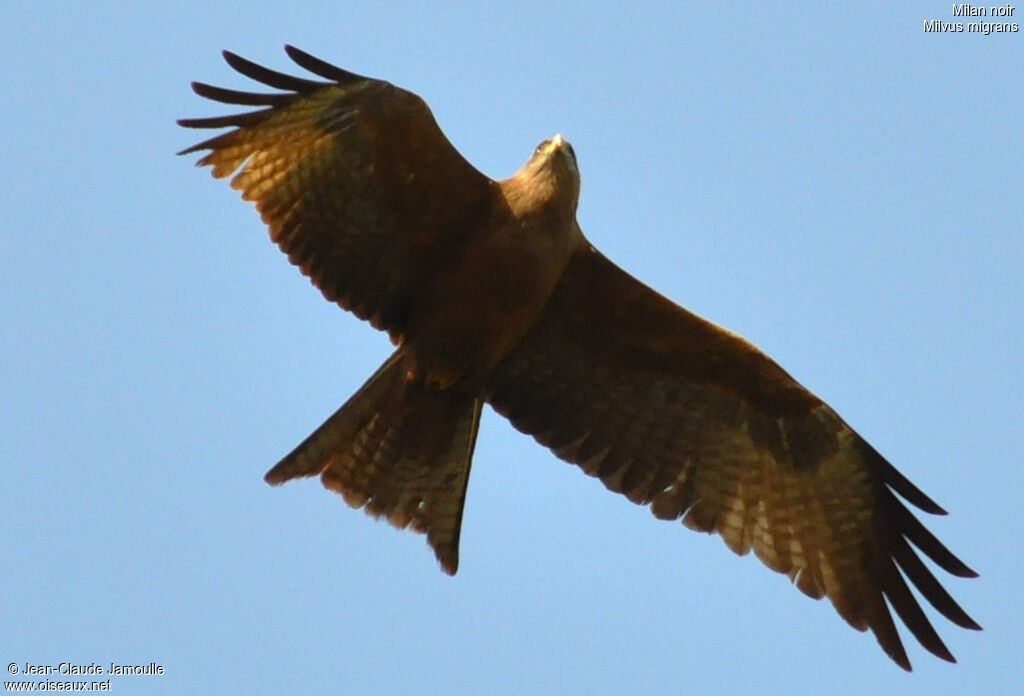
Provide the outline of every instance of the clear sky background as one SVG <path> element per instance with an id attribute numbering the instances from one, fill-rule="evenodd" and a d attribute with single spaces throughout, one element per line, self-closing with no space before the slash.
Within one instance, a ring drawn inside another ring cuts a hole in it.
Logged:
<path id="1" fill-rule="evenodd" d="M 165 676 L 113 678 L 115 694 L 425 693 L 1007 694 L 1019 691 L 1022 632 L 1020 491 L 1024 485 L 1024 125 L 1024 34 L 924 34 L 924 19 L 954 20 L 950 2 L 852 3 L 824 8 L 778 4 L 377 2 L 245 3 L 6 2 L 0 5 L 0 147 L 5 165 L 0 188 L 0 461 L 5 486 L 0 494 L 0 656 L 4 663 L 161 663 Z M 748 337 L 834 407 L 890 460 L 952 513 L 926 521 L 982 578 L 943 582 L 986 631 L 967 632 L 930 613 L 960 665 L 935 660 L 903 632 L 916 672 L 908 675 L 889 662 L 872 636 L 851 631 L 827 603 L 811 601 L 752 557 L 736 558 L 720 540 L 660 521 L 560 461 L 488 410 L 484 416 L 465 513 L 459 576 L 443 576 L 423 538 L 372 520 L 311 480 L 270 489 L 261 475 L 340 405 L 391 351 L 386 337 L 327 303 L 272 245 L 252 208 L 177 151 L 197 141 L 173 120 L 225 112 L 189 92 L 191 79 L 249 89 L 219 58 L 224 47 L 287 72 L 286 41 L 354 71 L 387 79 L 424 95 L 449 138 L 478 167 L 497 179 L 514 173 L 540 140 L 560 131 L 574 143 L 584 180 L 578 219 L 591 240 L 617 263 L 678 302 Z"/>

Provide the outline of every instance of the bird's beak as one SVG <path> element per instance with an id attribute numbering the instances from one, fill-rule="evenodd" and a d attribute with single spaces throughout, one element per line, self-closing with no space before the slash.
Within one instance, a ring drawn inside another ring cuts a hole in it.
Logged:
<path id="1" fill-rule="evenodd" d="M 554 136 L 551 141 L 552 149 L 561 149 L 565 145 L 565 141 L 562 135 L 559 133 Z"/>

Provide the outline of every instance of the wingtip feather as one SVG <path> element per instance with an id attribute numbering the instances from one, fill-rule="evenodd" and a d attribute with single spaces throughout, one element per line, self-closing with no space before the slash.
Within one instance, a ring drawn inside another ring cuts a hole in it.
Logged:
<path id="1" fill-rule="evenodd" d="M 453 577 L 457 574 L 458 568 L 458 558 L 454 556 L 454 558 L 449 555 L 443 555 L 439 552 L 435 551 L 437 557 L 440 563 L 442 571 L 447 575 Z"/>
<path id="2" fill-rule="evenodd" d="M 948 515 L 947 511 L 927 495 L 867 442 L 861 438 L 859 443 L 863 458 L 880 468 L 882 478 L 887 485 L 910 503 L 925 512 L 936 515 Z"/>
<path id="3" fill-rule="evenodd" d="M 338 67 L 324 60 L 291 45 L 285 45 L 285 50 L 290 59 L 304 69 L 314 74 L 342 85 L 349 84 L 369 79 L 363 76 Z"/>
<path id="4" fill-rule="evenodd" d="M 280 464 L 276 465 L 264 474 L 263 479 L 266 483 L 272 486 L 277 486 L 282 484 L 289 480 L 289 477 L 282 475 L 279 469 Z"/>

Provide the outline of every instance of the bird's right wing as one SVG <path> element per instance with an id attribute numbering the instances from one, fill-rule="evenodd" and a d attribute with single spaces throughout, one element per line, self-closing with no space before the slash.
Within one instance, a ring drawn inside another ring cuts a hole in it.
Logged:
<path id="1" fill-rule="evenodd" d="M 385 82 L 355 75 L 289 46 L 286 53 L 300 66 L 330 82 L 313 81 L 275 72 L 225 51 L 224 56 L 230 66 L 246 76 L 284 92 L 258 95 L 193 82 L 195 93 L 216 101 L 264 108 L 240 114 L 178 121 L 187 128 L 232 128 L 179 154 L 210 150 L 198 163 L 212 166 L 212 174 L 220 179 L 238 172 L 231 182 L 246 200 L 253 201 L 270 229 L 271 238 L 329 299 L 396 337 L 402 336 L 409 307 L 431 269 L 487 209 L 495 190 L 492 181 L 469 164 L 446 139 L 422 98 Z"/>

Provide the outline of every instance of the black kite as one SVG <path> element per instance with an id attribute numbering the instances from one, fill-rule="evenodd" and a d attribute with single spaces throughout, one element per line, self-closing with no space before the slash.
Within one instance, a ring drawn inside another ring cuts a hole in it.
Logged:
<path id="1" fill-rule="evenodd" d="M 269 70 L 225 51 L 224 58 L 237 72 L 284 92 L 260 95 L 193 83 L 195 93 L 219 102 L 259 107 L 243 114 L 179 121 L 186 128 L 231 128 L 183 152 L 211 151 L 199 161 L 220 178 L 236 173 L 231 185 L 256 205 L 274 241 L 329 299 L 388 333 L 398 349 L 349 401 L 265 476 L 271 484 L 314 474 L 354 506 L 425 534 L 446 573 L 455 574 L 464 497 L 482 405 L 487 402 L 523 432 L 661 519 L 680 520 L 690 529 L 717 533 L 739 555 L 750 551 L 812 598 L 828 596 L 843 619 L 859 630 L 871 629 L 888 655 L 906 670 L 911 667 L 885 600 L 925 648 L 944 660 L 954 660 L 907 586 L 904 575 L 941 614 L 963 628 L 980 628 L 937 582 L 910 544 L 956 577 L 976 576 L 922 525 L 895 494 L 930 514 L 945 512 L 892 466 L 830 408 L 750 343 L 674 304 L 616 267 L 585 239 L 575 219 L 580 183 L 574 152 L 560 135 L 542 143 L 519 172 L 505 181 L 492 181 L 469 164 L 446 139 L 422 98 L 385 82 L 358 76 L 288 46 L 287 53 L 297 64 L 328 82 L 307 80 Z"/>

